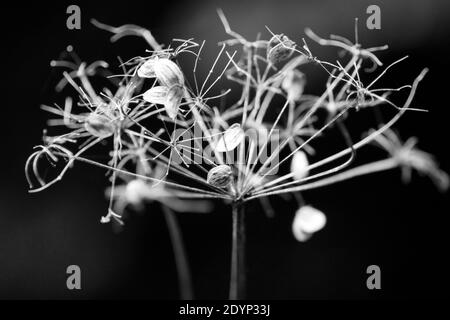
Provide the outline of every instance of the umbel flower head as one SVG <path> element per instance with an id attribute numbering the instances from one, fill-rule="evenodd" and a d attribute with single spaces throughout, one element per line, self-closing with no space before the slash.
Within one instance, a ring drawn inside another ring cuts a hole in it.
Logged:
<path id="1" fill-rule="evenodd" d="M 174 203 L 174 199 L 221 199 L 232 204 L 241 204 L 254 200 L 262 201 L 264 210 L 272 211 L 267 198 L 271 196 L 296 193 L 337 182 L 364 173 L 382 170 L 369 163 L 363 168 L 350 168 L 356 153 L 374 141 L 382 144 L 396 161 L 394 165 L 402 167 L 404 178 L 408 178 L 411 167 L 430 176 L 444 189 L 448 187 L 448 181 L 429 155 L 414 149 L 411 141 L 400 147 L 394 142 L 386 140 L 392 126 L 408 111 L 424 111 L 410 107 L 417 87 L 426 71 L 422 72 L 412 84 L 390 89 L 377 89 L 376 85 L 384 75 L 404 58 L 395 61 L 377 74 L 369 73 L 373 80 L 365 86 L 360 79 L 366 62 L 372 62 L 378 67 L 383 65 L 374 53 L 387 47 L 363 48 L 356 38 L 355 43 L 343 38 L 323 39 L 309 30 L 305 33 L 320 45 L 336 47 L 347 51 L 349 58 L 334 63 L 323 61 L 314 55 L 310 46 L 303 38 L 301 46 L 285 34 L 276 34 L 269 30 L 269 39 L 249 41 L 231 29 L 223 13 L 218 12 L 227 33 L 232 38 L 223 42 L 218 55 L 206 78 L 201 83 L 196 74 L 204 42 L 200 44 L 192 40 L 176 40 L 165 50 L 145 28 L 130 25 L 116 28 L 93 22 L 101 28 L 113 32 L 116 40 L 128 34 L 142 36 L 150 46 L 151 56 L 132 58 L 121 66 L 126 71 L 114 88 L 97 89 L 92 81 L 109 65 L 100 61 L 89 64 L 64 61 L 53 61 L 51 66 L 71 69 L 63 73 L 64 83 L 72 85 L 79 100 L 74 108 L 72 97 L 66 97 L 65 107 L 42 107 L 60 118 L 49 120 L 50 126 L 64 126 L 68 131 L 62 135 L 48 139 L 27 161 L 26 172 L 31 186 L 40 185 L 31 191 L 40 191 L 61 180 L 77 160 L 108 169 L 110 173 L 110 210 L 119 198 L 132 205 L 151 199 L 152 192 L 161 203 Z M 393 114 L 387 123 L 378 125 L 368 136 L 358 141 L 351 141 L 349 132 L 353 118 L 351 111 L 363 112 L 374 108 Z M 307 76 L 303 66 L 309 63 L 316 65 L 319 71 L 329 75 L 323 94 L 315 96 L 304 92 Z M 224 102 L 231 90 L 219 90 L 216 86 L 225 74 L 228 79 L 241 87 L 240 100 L 228 107 L 219 109 L 215 106 L 217 98 Z M 342 151 L 327 156 L 327 150 L 316 150 L 316 140 L 325 139 L 328 134 L 341 136 Z M 61 171 L 47 181 L 38 171 L 44 159 L 63 164 Z M 110 146 L 109 161 L 105 163 L 97 162 L 86 155 L 102 142 Z M 180 68 L 177 60 L 180 55 L 192 55 L 194 79 L 186 80 L 188 72 Z M 401 106 L 388 99 L 401 90 L 409 90 L 409 96 Z M 132 179 L 124 189 L 116 184 L 116 179 Z M 150 168 L 159 167 L 161 174 L 154 177 Z M 239 61 L 234 60 L 238 49 L 245 53 Z M 222 59 L 226 62 L 224 68 L 217 71 L 218 62 Z M 329 114 L 325 117 L 321 116 L 324 110 Z M 280 98 L 286 101 L 279 105 Z"/>

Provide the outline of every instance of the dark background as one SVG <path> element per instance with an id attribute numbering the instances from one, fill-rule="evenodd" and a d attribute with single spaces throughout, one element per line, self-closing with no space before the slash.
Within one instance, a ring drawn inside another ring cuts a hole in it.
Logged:
<path id="1" fill-rule="evenodd" d="M 88 24 L 91 17 L 112 25 L 134 23 L 149 28 L 162 43 L 176 37 L 207 39 L 205 62 L 217 52 L 216 42 L 226 37 L 216 13 L 216 7 L 222 7 L 235 30 L 252 39 L 267 26 L 296 39 L 302 37 L 304 27 L 308 26 L 321 35 L 338 34 L 353 38 L 353 18 L 360 17 L 360 40 L 365 46 L 389 44 L 390 50 L 379 55 L 384 62 L 391 62 L 407 54 L 411 57 L 386 77 L 385 84 L 400 86 L 411 82 L 423 67 L 429 67 L 431 71 L 419 88 L 415 105 L 431 109 L 429 114 L 407 114 L 397 126 L 404 137 L 419 136 L 421 148 L 436 155 L 445 171 L 449 172 L 448 136 L 448 95 L 450 4 L 447 0 L 435 1 L 200 1 L 142 1 L 79 3 L 82 13 L 82 28 L 79 32 L 66 30 L 66 9 L 69 3 L 10 4 L 2 10 L 2 69 L 2 96 L 7 98 L 2 102 L 2 173 L 0 183 L 0 299 L 25 298 L 37 299 L 60 298 L 145 298 L 174 299 L 178 297 L 175 268 L 166 227 L 159 208 L 151 207 L 143 215 L 133 215 L 119 235 L 98 221 L 108 207 L 103 195 L 106 182 L 103 171 L 78 164 L 59 184 L 40 194 L 29 195 L 23 172 L 24 162 L 40 139 L 47 115 L 38 108 L 40 104 L 54 102 L 53 84 L 58 77 L 48 65 L 56 57 L 71 43 L 80 56 L 89 61 L 104 59 L 113 65 L 119 52 L 125 59 L 142 53 L 146 46 L 137 39 L 126 39 L 120 44 L 110 44 L 106 33 Z M 428 180 L 415 175 L 412 183 L 406 186 L 401 183 L 399 171 L 375 175 L 305 193 L 306 200 L 327 214 L 328 226 L 306 243 L 299 243 L 292 237 L 290 229 L 295 207 L 275 199 L 277 216 L 268 220 L 256 205 L 248 211 L 248 297 L 255 299 L 336 299 L 359 298 L 369 299 L 438 298 L 448 288 L 447 237 L 448 195 L 439 194 Z M 206 216 L 191 214 L 179 215 L 192 268 L 196 297 L 202 299 L 221 299 L 227 297 L 229 271 L 231 218 L 226 208 L 218 206 L 214 213 Z M 365 10 L 370 3 L 381 6 L 382 30 L 372 31 L 365 29 Z M 367 291 L 365 269 L 372 264 L 380 265 L 382 273 L 382 291 Z M 66 267 L 73 263 L 82 268 L 82 291 L 66 290 Z M 310 77 L 308 89 L 320 91 L 325 75 L 318 72 Z M 325 59 L 332 51 L 314 47 L 319 55 Z"/>

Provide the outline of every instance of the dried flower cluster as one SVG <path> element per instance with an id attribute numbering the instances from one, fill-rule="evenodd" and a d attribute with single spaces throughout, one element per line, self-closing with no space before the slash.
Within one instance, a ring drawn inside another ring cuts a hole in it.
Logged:
<path id="1" fill-rule="evenodd" d="M 53 61 L 51 66 L 64 68 L 63 78 L 56 88 L 60 91 L 70 84 L 76 95 L 66 97 L 64 105 L 45 106 L 41 107 L 58 118 L 49 120 L 50 127 L 62 126 L 66 132 L 53 136 L 43 135 L 44 142 L 28 159 L 25 169 L 32 192 L 41 191 L 58 182 L 78 160 L 108 170 L 110 186 L 107 190 L 109 209 L 102 222 L 116 221 L 120 223 L 127 208 L 141 209 L 144 203 L 156 201 L 177 212 L 205 212 L 211 209 L 209 200 L 220 199 L 232 204 L 234 221 L 231 298 L 240 297 L 240 242 L 242 208 L 246 202 L 257 199 L 263 202 L 263 208 L 271 212 L 268 196 L 291 194 L 300 203 L 292 227 L 296 239 L 303 242 L 325 226 L 326 219 L 323 213 L 303 203 L 300 192 L 327 185 L 365 174 L 401 167 L 405 179 L 409 179 L 412 169 L 431 177 L 442 190 L 448 187 L 448 176 L 439 170 L 431 156 L 415 148 L 415 139 L 402 144 L 391 129 L 406 111 L 424 111 L 410 107 L 418 84 L 426 74 L 426 69 L 410 84 L 397 88 L 386 88 L 378 85 L 384 74 L 405 58 L 384 67 L 375 54 L 387 46 L 364 49 L 356 38 L 354 43 L 343 37 L 320 38 L 310 30 L 306 30 L 307 37 L 317 44 L 343 50 L 347 57 L 333 63 L 320 60 L 313 52 L 306 40 L 295 41 L 284 34 L 276 34 L 268 29 L 268 40 L 249 41 L 231 29 L 223 13 L 219 10 L 219 16 L 230 39 L 219 43 L 220 51 L 206 78 L 200 81 L 196 73 L 204 43 L 176 39 L 165 49 L 148 30 L 132 25 L 115 28 L 93 21 L 96 26 L 113 33 L 113 42 L 127 35 L 139 35 L 150 45 L 146 55 L 135 57 L 121 64 L 122 71 L 119 75 L 109 71 L 107 62 L 99 61 L 88 64 L 80 60 L 69 47 L 71 61 Z M 359 141 L 352 141 L 348 129 L 356 112 L 369 113 L 380 108 L 392 113 L 390 119 L 373 127 L 368 124 Z M 355 155 L 360 149 L 374 143 L 387 150 L 387 158 L 359 166 L 351 166 Z M 316 66 L 316 70 L 328 76 L 323 94 L 317 96 L 307 93 L 305 67 L 308 63 Z M 328 138 L 326 134 L 341 135 L 343 145 L 342 150 L 331 154 L 316 147 L 315 142 Z M 232 90 L 219 88 L 227 79 L 240 87 L 239 98 L 232 102 L 226 100 Z M 41 168 L 45 160 L 58 170 L 55 177 L 43 177 Z M 410 93 L 402 105 L 392 102 L 391 95 L 407 89 Z M 178 63 L 180 56 L 192 56 L 193 70 L 183 70 Z M 93 81 L 97 76 L 112 80 L 110 88 L 96 88 Z M 373 79 L 368 85 L 361 82 L 362 72 Z M 103 163 L 90 156 L 101 153 L 108 159 Z"/>

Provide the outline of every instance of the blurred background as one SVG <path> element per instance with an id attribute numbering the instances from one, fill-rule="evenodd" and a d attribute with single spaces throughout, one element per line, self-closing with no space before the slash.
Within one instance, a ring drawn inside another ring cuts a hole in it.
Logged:
<path id="1" fill-rule="evenodd" d="M 251 39 L 259 33 L 268 38 L 265 26 L 278 33 L 284 33 L 296 41 L 302 38 L 304 27 L 310 27 L 320 35 L 338 34 L 353 39 L 355 16 L 360 18 L 360 41 L 363 46 L 389 45 L 391 49 L 378 54 L 382 61 L 390 63 L 405 55 L 411 57 L 386 76 L 384 84 L 398 86 L 411 83 L 425 66 L 431 69 L 418 91 L 415 106 L 429 108 L 429 113 L 408 113 L 396 126 L 404 138 L 414 135 L 419 138 L 421 148 L 436 155 L 443 169 L 449 173 L 448 119 L 450 115 L 448 101 L 450 2 L 445 0 L 423 1 L 305 1 L 233 1 L 152 1 L 78 3 L 68 2 L 30 4 L 12 3 L 2 10 L 3 68 L 4 92 L 1 159 L 3 172 L 0 185 L 0 299 L 102 299 L 111 298 L 178 299 L 176 273 L 167 230 L 159 207 L 150 207 L 142 215 L 132 214 L 123 232 L 115 233 L 110 226 L 98 223 L 108 206 L 104 197 L 105 175 L 103 171 L 80 164 L 70 171 L 62 182 L 39 194 L 28 194 L 23 171 L 24 164 L 34 145 L 38 144 L 48 116 L 38 106 L 55 102 L 54 86 L 60 75 L 48 66 L 70 43 L 82 58 L 88 61 L 103 59 L 114 65 L 119 54 L 125 59 L 141 54 L 146 47 L 144 42 L 131 38 L 117 44 L 109 43 L 109 34 L 93 27 L 88 21 L 92 18 L 114 26 L 131 23 L 149 28 L 160 42 L 167 43 L 173 38 L 193 38 L 207 41 L 202 74 L 207 72 L 209 63 L 218 52 L 217 42 L 227 38 L 215 10 L 219 7 L 223 9 L 233 29 Z M 415 175 L 411 184 L 402 185 L 399 171 L 366 177 L 305 193 L 306 201 L 326 213 L 329 225 L 305 244 L 296 242 L 291 233 L 291 222 L 296 209 L 294 205 L 274 199 L 277 215 L 272 219 L 266 218 L 257 205 L 250 208 L 247 215 L 248 239 L 248 298 L 255 299 L 395 299 L 441 297 L 448 281 L 447 243 L 449 203 L 447 194 L 440 194 L 428 180 Z M 218 205 L 214 213 L 204 216 L 189 214 L 179 215 L 193 275 L 196 299 L 227 299 L 231 237 L 231 218 L 227 207 Z M 369 291 L 366 287 L 366 268 L 371 264 L 380 265 L 382 274 L 382 291 Z M 82 291 L 66 290 L 66 268 L 74 263 L 82 269 Z M 381 31 L 365 29 L 366 9 L 372 3 L 381 7 Z M 82 30 L 66 29 L 66 7 L 77 3 L 81 8 Z M 319 71 L 309 76 L 307 91 L 322 91 L 325 75 Z M 309 42 L 315 53 L 323 59 L 332 59 L 336 52 L 332 49 L 321 48 Z M 365 160 L 364 148 L 360 159 Z"/>

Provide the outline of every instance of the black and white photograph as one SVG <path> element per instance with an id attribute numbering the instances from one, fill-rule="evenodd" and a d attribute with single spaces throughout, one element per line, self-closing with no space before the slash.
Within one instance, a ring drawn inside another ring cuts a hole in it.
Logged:
<path id="1" fill-rule="evenodd" d="M 175 301 L 166 319 L 247 318 L 272 319 L 279 301 L 289 301 L 290 306 L 301 306 L 302 301 L 443 299 L 448 286 L 449 146 L 450 2 L 445 1 L 267 0 L 254 1 L 160 0 L 65 2 L 2 3 L 3 96 L 2 175 L 0 206 L 0 300 L 120 300 Z"/>

